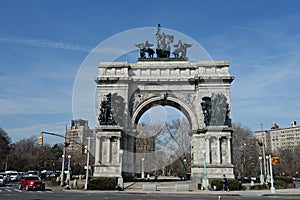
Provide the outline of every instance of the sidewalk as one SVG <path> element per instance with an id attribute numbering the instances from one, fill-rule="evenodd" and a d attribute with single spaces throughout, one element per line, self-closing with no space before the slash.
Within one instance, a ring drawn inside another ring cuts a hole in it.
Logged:
<path id="1" fill-rule="evenodd" d="M 138 182 L 124 183 L 124 189 L 123 193 L 130 193 L 134 194 L 134 193 L 138 194 L 147 193 L 156 194 L 154 193 L 163 194 L 187 194 L 185 195 L 192 194 L 222 196 L 299 196 L 300 198 L 300 188 L 282 189 L 277 189 L 277 191 L 275 187 L 275 194 L 271 194 L 270 190 L 248 190 L 232 191 L 226 192 L 228 191 L 222 191 L 202 190 L 198 190 L 196 184 L 189 181 L 180 181 L 176 182 Z M 175 184 L 189 184 L 190 186 L 190 191 L 176 191 Z M 154 191 L 144 191 L 143 189 L 143 185 L 149 185 L 152 184 L 156 184 L 158 190 Z"/>
<path id="2" fill-rule="evenodd" d="M 85 191 L 87 190 L 81 189 L 84 187 L 79 187 L 79 189 L 72 189 L 68 190 L 59 186 L 53 187 L 47 187 L 56 190 L 63 190 L 73 192 L 82 192 L 103 193 L 108 192 L 113 193 L 136 194 L 163 194 L 168 195 L 166 194 L 175 195 L 202 195 L 225 196 L 242 196 L 246 197 L 269 196 L 289 196 L 300 197 L 300 188 L 282 189 L 275 189 L 275 194 L 271 194 L 270 190 L 251 190 L 229 191 L 230 192 L 224 191 L 200 190 L 198 190 L 196 184 L 190 181 L 179 181 L 181 180 L 175 181 L 157 182 L 153 181 L 135 182 L 124 182 L 124 191 L 107 191 L 91 190 Z M 176 191 L 176 185 L 187 185 L 188 183 L 190 190 L 188 191 Z M 148 185 L 156 186 L 156 191 L 145 191 L 143 188 L 144 185 Z"/>

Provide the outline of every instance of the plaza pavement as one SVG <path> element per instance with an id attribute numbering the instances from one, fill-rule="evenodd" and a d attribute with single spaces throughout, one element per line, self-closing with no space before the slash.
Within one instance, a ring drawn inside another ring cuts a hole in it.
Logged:
<path id="1" fill-rule="evenodd" d="M 197 185 L 191 181 L 182 181 L 178 179 L 163 179 L 165 180 L 158 179 L 157 181 L 152 179 L 149 181 L 141 181 L 141 180 L 134 182 L 124 182 L 124 191 L 108 191 L 111 193 L 117 193 L 140 194 L 158 194 L 165 195 L 169 194 L 184 195 L 199 195 L 228 196 L 247 196 L 251 197 L 264 196 L 289 196 L 300 197 L 300 187 L 296 188 L 284 189 L 275 189 L 275 193 L 273 194 L 268 190 L 251 190 L 229 191 L 223 191 L 203 190 L 199 190 Z M 67 191 L 74 192 L 79 192 L 83 191 L 88 192 L 98 193 L 109 192 L 107 191 L 98 191 L 94 190 L 90 191 L 86 191 L 82 189 L 84 185 L 84 180 L 81 180 L 78 184 L 78 189 L 71 189 Z M 188 184 L 190 189 L 189 191 L 176 191 L 176 185 L 181 184 L 185 185 Z M 156 185 L 156 191 L 145 191 L 144 185 Z M 59 185 L 55 187 L 48 187 L 49 189 L 58 190 L 66 190 L 65 188 L 61 188 Z"/>
<path id="2" fill-rule="evenodd" d="M 299 200 L 300 198 L 300 188 L 282 189 L 275 189 L 275 194 L 271 194 L 270 190 L 251 190 L 229 191 L 222 191 L 204 190 L 200 190 L 197 188 L 197 184 L 194 183 L 190 181 L 180 181 L 176 182 L 140 182 L 124 183 L 124 193 L 137 193 L 135 194 L 149 193 L 154 194 L 152 193 L 169 194 L 183 194 L 187 195 L 192 194 L 222 196 L 299 196 Z M 177 184 L 189 184 L 190 186 L 190 191 L 176 191 L 175 185 Z M 142 186 L 148 184 L 156 184 L 157 188 L 157 191 L 144 191 Z"/>

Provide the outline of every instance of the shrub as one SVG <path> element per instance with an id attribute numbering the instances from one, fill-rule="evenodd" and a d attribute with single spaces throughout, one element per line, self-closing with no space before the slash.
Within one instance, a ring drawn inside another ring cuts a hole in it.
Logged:
<path id="1" fill-rule="evenodd" d="M 279 180 L 275 180 L 274 182 L 274 186 L 279 189 L 283 189 L 287 188 L 287 183 L 285 181 Z"/>
<path id="2" fill-rule="evenodd" d="M 280 189 L 292 188 L 295 187 L 295 186 L 291 178 L 287 177 L 275 177 L 274 180 L 274 186 Z"/>
<path id="3" fill-rule="evenodd" d="M 48 186 L 55 186 L 59 185 L 60 182 L 56 182 L 56 179 L 53 177 L 48 177 L 43 179 L 47 187 Z"/>
<path id="4" fill-rule="evenodd" d="M 117 183 L 116 178 L 106 178 L 105 177 L 101 178 L 93 179 L 89 180 L 88 186 L 88 190 L 116 190 L 117 188 Z"/>
<path id="5" fill-rule="evenodd" d="M 216 190 L 222 190 L 223 185 L 222 180 L 213 180 L 212 179 L 211 184 L 212 189 L 215 185 L 216 186 Z"/>
<path id="6" fill-rule="evenodd" d="M 257 185 L 251 186 L 251 189 L 256 190 L 264 190 L 268 189 L 268 186 L 265 184 L 261 184 L 263 185 Z"/>
<path id="7" fill-rule="evenodd" d="M 228 179 L 229 189 L 232 190 L 241 190 L 242 189 L 242 185 L 238 180 L 232 179 Z"/>
<path id="8" fill-rule="evenodd" d="M 229 190 L 240 190 L 242 189 L 242 185 L 238 180 L 232 179 L 228 179 Z M 222 190 L 223 186 L 223 184 L 222 180 L 212 180 L 211 182 L 211 186 L 213 189 L 213 186 L 216 186 L 216 190 Z"/>
<path id="9" fill-rule="evenodd" d="M 283 181 L 288 184 L 292 184 L 293 182 L 291 178 L 287 177 L 276 177 L 275 176 L 274 181 Z"/>

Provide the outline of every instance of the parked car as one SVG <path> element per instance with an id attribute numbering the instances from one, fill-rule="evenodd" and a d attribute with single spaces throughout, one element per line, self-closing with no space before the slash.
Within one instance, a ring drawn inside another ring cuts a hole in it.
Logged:
<path id="1" fill-rule="evenodd" d="M 41 172 L 41 176 L 42 178 L 55 177 L 55 172 L 52 170 L 44 170 L 42 171 Z"/>
<path id="2" fill-rule="evenodd" d="M 6 185 L 5 184 L 5 180 L 3 175 L 0 175 L 0 186 Z"/>
<path id="3" fill-rule="evenodd" d="M 292 181 L 300 181 L 300 178 L 298 177 L 292 177 Z"/>
<path id="4" fill-rule="evenodd" d="M 38 171 L 28 171 L 28 175 L 31 176 L 31 175 L 35 175 L 40 177 L 41 175 L 42 174 Z"/>
<path id="5" fill-rule="evenodd" d="M 9 172 L 8 174 L 10 178 L 10 181 L 14 182 L 18 181 L 20 177 L 19 176 L 18 172 Z"/>
<path id="6" fill-rule="evenodd" d="M 28 191 L 29 190 L 45 190 L 45 184 L 44 182 L 39 176 L 35 175 L 30 175 L 32 176 L 27 176 L 21 177 L 20 181 L 18 185 L 18 189 L 21 190 L 24 188 Z"/>
<path id="7" fill-rule="evenodd" d="M 10 182 L 10 178 L 9 178 L 8 174 L 7 174 L 4 172 L 0 172 L 0 176 L 1 174 L 3 176 L 3 180 L 4 184 L 6 184 Z"/>

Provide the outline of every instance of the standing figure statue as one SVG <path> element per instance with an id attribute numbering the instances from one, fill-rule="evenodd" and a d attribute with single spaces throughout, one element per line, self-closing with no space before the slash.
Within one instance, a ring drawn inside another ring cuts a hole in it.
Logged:
<path id="1" fill-rule="evenodd" d="M 211 97 L 204 97 L 203 96 L 201 105 L 204 117 L 204 124 L 207 126 L 226 126 L 231 127 L 231 119 L 229 115 L 230 113 L 229 106 L 227 102 L 227 99 L 225 95 L 221 93 L 212 93 Z"/>
<path id="2" fill-rule="evenodd" d="M 101 125 L 116 125 L 111 108 L 111 93 L 110 93 L 106 95 L 105 94 L 106 100 L 102 101 L 101 104 L 100 110 L 100 114 L 98 118 L 100 126 Z"/>
<path id="3" fill-rule="evenodd" d="M 203 97 L 202 100 L 203 102 L 201 104 L 202 110 L 204 117 L 204 124 L 207 126 L 211 125 L 210 124 L 212 111 L 212 107 L 211 98 L 209 97 Z"/>
<path id="4" fill-rule="evenodd" d="M 174 57 L 175 55 L 175 58 L 181 57 L 182 58 L 187 59 L 186 55 L 187 51 L 187 47 L 188 48 L 192 47 L 192 44 L 183 43 L 181 40 L 179 40 L 177 45 L 175 45 L 173 46 L 177 48 L 173 51 Z"/>
<path id="5" fill-rule="evenodd" d="M 174 36 L 172 35 L 168 35 L 163 32 L 161 34 L 161 27 L 159 23 L 158 25 L 156 35 L 155 37 L 157 41 L 156 53 L 158 58 L 169 58 L 170 56 L 170 52 L 171 50 L 170 45 L 173 41 L 174 40 Z"/>

